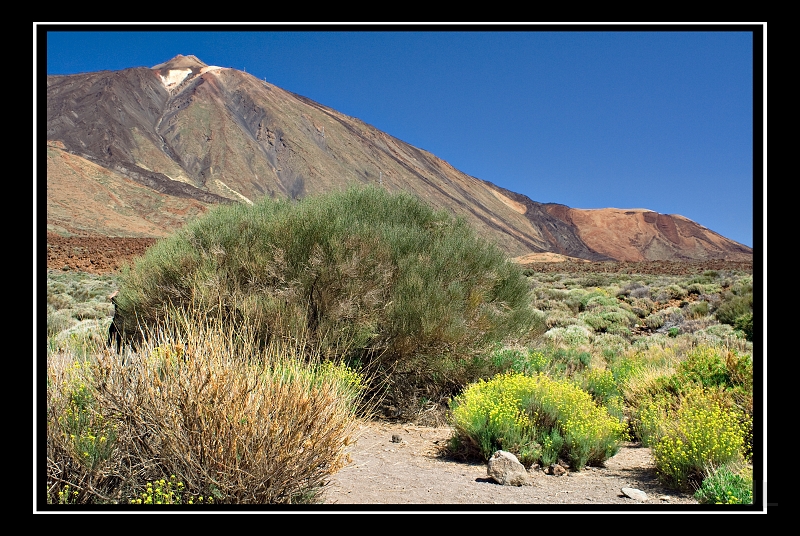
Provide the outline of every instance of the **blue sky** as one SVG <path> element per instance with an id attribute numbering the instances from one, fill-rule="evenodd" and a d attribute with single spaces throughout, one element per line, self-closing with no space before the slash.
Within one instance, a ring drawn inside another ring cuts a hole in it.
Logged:
<path id="1" fill-rule="evenodd" d="M 724 26 L 588 26 L 392 26 L 190 26 L 172 25 L 58 27 L 66 31 L 47 32 L 47 75 L 154 66 L 179 54 L 194 55 L 207 64 L 239 69 L 356 118 L 445 160 L 458 170 L 528 196 L 534 201 L 561 203 L 574 208 L 642 208 L 686 217 L 726 237 L 749 246 L 754 246 L 754 214 L 764 222 L 762 147 L 754 154 L 754 108 L 761 124 L 762 98 L 754 102 L 754 34 Z"/>

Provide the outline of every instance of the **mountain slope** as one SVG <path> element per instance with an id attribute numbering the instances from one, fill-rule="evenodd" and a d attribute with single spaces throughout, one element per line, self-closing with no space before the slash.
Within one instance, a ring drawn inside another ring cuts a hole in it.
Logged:
<path id="1" fill-rule="evenodd" d="M 550 252 L 589 260 L 708 259 L 752 260 L 752 251 L 679 216 L 638 217 L 636 231 L 618 224 L 619 235 L 597 235 L 592 226 L 604 224 L 566 207 L 543 204 L 463 173 L 437 157 L 378 130 L 364 122 L 236 70 L 207 65 L 194 56 L 179 56 L 154 67 L 47 77 L 47 214 L 48 231 L 123 236 L 164 236 L 216 203 L 251 203 L 264 196 L 296 199 L 358 184 L 377 184 L 391 191 L 404 190 L 443 210 L 465 217 L 481 235 L 497 243 L 510 256 Z M 688 239 L 674 241 L 672 228 Z"/>

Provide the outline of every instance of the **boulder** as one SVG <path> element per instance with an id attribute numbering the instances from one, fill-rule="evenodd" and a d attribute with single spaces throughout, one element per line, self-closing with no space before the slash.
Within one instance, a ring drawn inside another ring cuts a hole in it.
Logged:
<path id="1" fill-rule="evenodd" d="M 515 486 L 532 485 L 529 474 L 522 463 L 521 464 L 515 455 L 507 451 L 499 450 L 492 455 L 488 462 L 487 470 L 488 476 L 501 485 L 510 485 Z"/>

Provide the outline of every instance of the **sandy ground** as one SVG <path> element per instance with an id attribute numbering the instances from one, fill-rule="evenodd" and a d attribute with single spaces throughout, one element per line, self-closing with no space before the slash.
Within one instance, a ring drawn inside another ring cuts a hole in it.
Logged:
<path id="1" fill-rule="evenodd" d="M 442 450 L 451 434 L 450 427 L 430 427 L 371 421 L 361 423 L 358 438 L 349 448 L 352 463 L 334 475 L 325 493 L 325 504 L 336 505 L 348 509 L 372 511 L 376 509 L 495 510 L 587 509 L 656 510 L 691 509 L 699 504 L 691 495 L 664 488 L 657 479 L 650 450 L 631 443 L 626 445 L 602 467 L 588 467 L 578 472 L 568 472 L 561 476 L 549 475 L 538 469 L 530 471 L 532 486 L 501 486 L 489 478 L 486 463 L 468 463 L 442 457 Z M 646 493 L 646 501 L 637 501 L 625 495 L 621 488 L 636 488 Z"/>

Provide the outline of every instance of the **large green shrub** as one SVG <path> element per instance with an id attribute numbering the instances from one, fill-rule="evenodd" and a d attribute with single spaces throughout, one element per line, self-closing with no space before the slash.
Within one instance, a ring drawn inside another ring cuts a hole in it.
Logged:
<path id="1" fill-rule="evenodd" d="M 508 261 L 496 247 L 478 238 L 466 222 L 435 210 L 408 194 L 390 194 L 379 188 L 353 188 L 296 202 L 266 199 L 252 206 L 240 205 L 219 207 L 156 244 L 119 278 L 118 317 L 125 334 L 136 333 L 139 325 L 158 325 L 165 304 L 219 313 L 229 320 L 254 326 L 261 340 L 302 336 L 323 353 L 346 353 L 351 359 L 389 369 L 425 374 L 444 382 L 463 383 L 481 375 L 481 353 L 492 343 L 527 333 L 535 319 L 529 304 L 527 282 L 518 266 Z"/>

